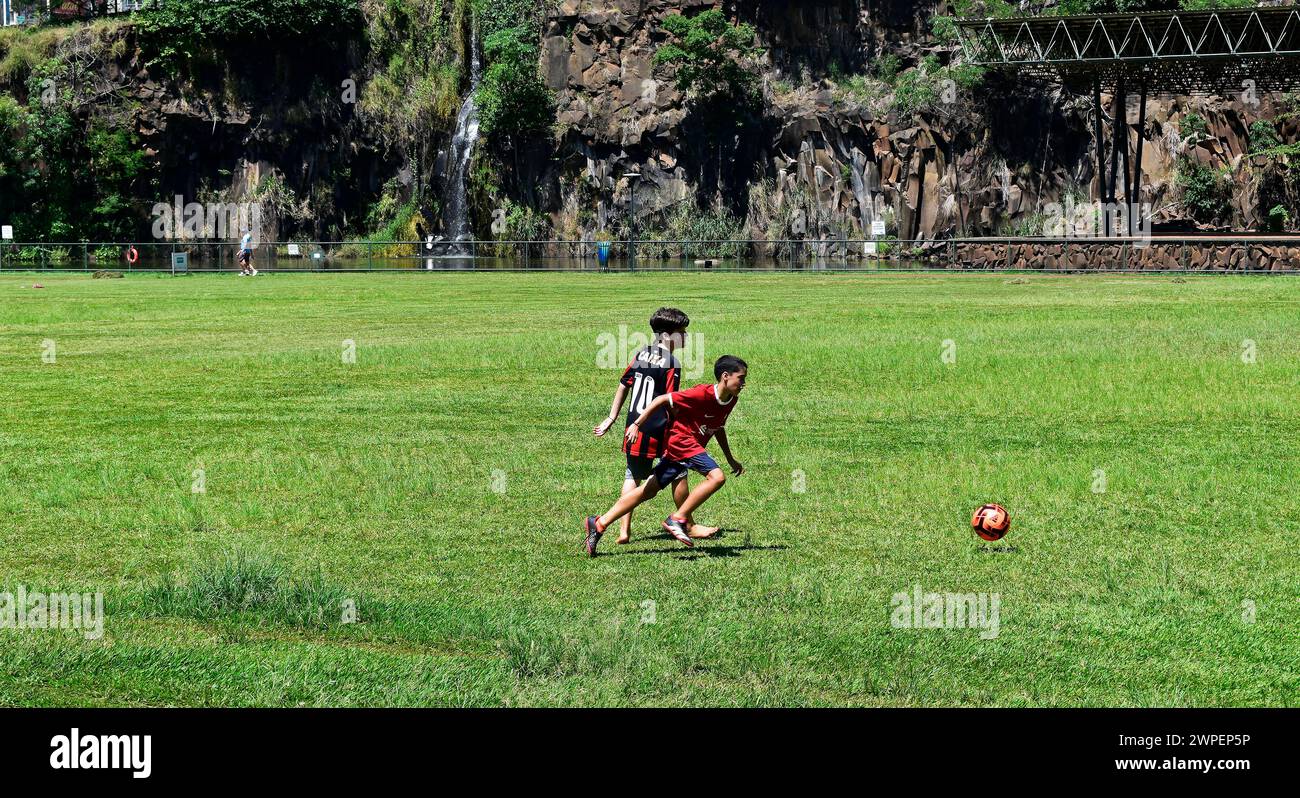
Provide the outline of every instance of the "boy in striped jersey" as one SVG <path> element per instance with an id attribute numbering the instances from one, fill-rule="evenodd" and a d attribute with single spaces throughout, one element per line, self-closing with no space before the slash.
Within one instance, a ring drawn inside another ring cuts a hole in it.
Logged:
<path id="1" fill-rule="evenodd" d="M 642 486 L 625 494 L 602 516 L 587 516 L 584 521 L 585 546 L 590 556 L 595 556 L 595 548 L 608 525 L 623 517 L 641 503 L 651 500 L 665 486 L 677 484 L 688 471 L 694 470 L 706 477 L 663 523 L 663 527 L 684 546 L 693 547 L 693 538 L 689 535 L 690 513 L 724 486 L 726 478 L 722 469 L 707 452 L 707 444 L 715 437 L 734 474 L 744 473 L 744 467 L 731 453 L 725 426 L 746 383 L 748 366 L 741 358 L 725 354 L 715 362 L 714 371 L 717 382 L 666 394 L 653 401 L 627 428 L 625 438 L 630 441 L 637 439 L 641 425 L 646 425 L 657 412 L 672 408 L 672 422 L 668 432 L 668 442 L 662 457 Z"/>
<path id="2" fill-rule="evenodd" d="M 593 431 L 597 437 L 603 436 L 614 422 L 630 392 L 631 396 L 626 421 L 629 425 L 658 397 L 678 390 L 682 368 L 673 351 L 684 344 L 689 317 L 679 309 L 662 307 L 651 316 L 650 325 L 655 335 L 654 340 L 635 354 L 622 376 L 611 406 L 611 412 Z M 666 411 L 654 413 L 634 438 L 624 437 L 623 450 L 628 458 L 622 492 L 626 494 L 636 489 L 653 471 L 656 459 L 662 456 L 666 446 L 669 417 Z M 708 538 L 717 533 L 717 528 L 698 525 L 688 519 L 689 535 L 694 538 Z M 674 499 L 679 505 L 690 494 L 684 474 L 673 486 Z M 621 519 L 620 534 L 616 542 L 623 545 L 630 541 L 631 513 Z"/>

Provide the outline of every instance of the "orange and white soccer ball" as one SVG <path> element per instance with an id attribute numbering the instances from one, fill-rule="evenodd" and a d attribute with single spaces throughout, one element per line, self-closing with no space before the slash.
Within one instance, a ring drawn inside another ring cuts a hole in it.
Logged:
<path id="1" fill-rule="evenodd" d="M 974 513 L 971 520 L 971 526 L 980 537 L 988 541 L 995 541 L 1000 539 L 1008 533 L 1010 526 L 1010 516 L 1006 509 L 998 504 L 990 503 L 980 506 Z"/>

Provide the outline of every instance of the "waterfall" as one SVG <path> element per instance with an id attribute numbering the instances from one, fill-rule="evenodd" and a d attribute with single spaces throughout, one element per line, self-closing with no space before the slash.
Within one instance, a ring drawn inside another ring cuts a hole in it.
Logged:
<path id="1" fill-rule="evenodd" d="M 443 215 L 443 224 L 447 238 L 454 241 L 466 240 L 472 237 L 468 215 L 468 173 L 474 148 L 479 136 L 479 123 L 476 93 L 480 83 L 482 71 L 477 21 L 472 22 L 471 41 L 470 90 L 460 109 L 447 160 L 448 175 Z"/>

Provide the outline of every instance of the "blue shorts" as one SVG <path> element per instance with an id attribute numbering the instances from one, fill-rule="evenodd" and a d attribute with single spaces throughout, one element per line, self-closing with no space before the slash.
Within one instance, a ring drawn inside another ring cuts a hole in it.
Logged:
<path id="1" fill-rule="evenodd" d="M 627 468 L 625 474 L 625 479 L 630 479 L 640 482 L 648 478 L 654 470 L 655 458 L 642 457 L 629 454 L 627 457 Z"/>
<path id="2" fill-rule="evenodd" d="M 661 487 L 669 485 L 686 475 L 687 470 L 692 470 L 705 475 L 716 469 L 720 468 L 714 459 L 706 452 L 702 452 L 683 461 L 674 461 L 662 458 L 654 470 L 655 479 Z"/>

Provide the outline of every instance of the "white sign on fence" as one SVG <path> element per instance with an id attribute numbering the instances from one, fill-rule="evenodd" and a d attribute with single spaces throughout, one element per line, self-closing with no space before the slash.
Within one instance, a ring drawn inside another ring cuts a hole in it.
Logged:
<path id="1" fill-rule="evenodd" d="M 14 236 L 13 233 L 13 227 L 8 225 L 0 226 L 0 239 L 8 240 L 12 240 Z"/>
<path id="2" fill-rule="evenodd" d="M 291 243 L 287 245 L 287 254 L 290 256 L 298 256 L 301 254 L 299 245 Z"/>
<path id="3" fill-rule="evenodd" d="M 864 242 L 864 254 L 869 255 L 877 255 L 877 245 L 875 241 Z"/>
<path id="4" fill-rule="evenodd" d="M 871 234 L 873 238 L 878 238 L 883 237 L 886 233 L 886 226 L 883 220 L 872 221 L 871 230 Z"/>

